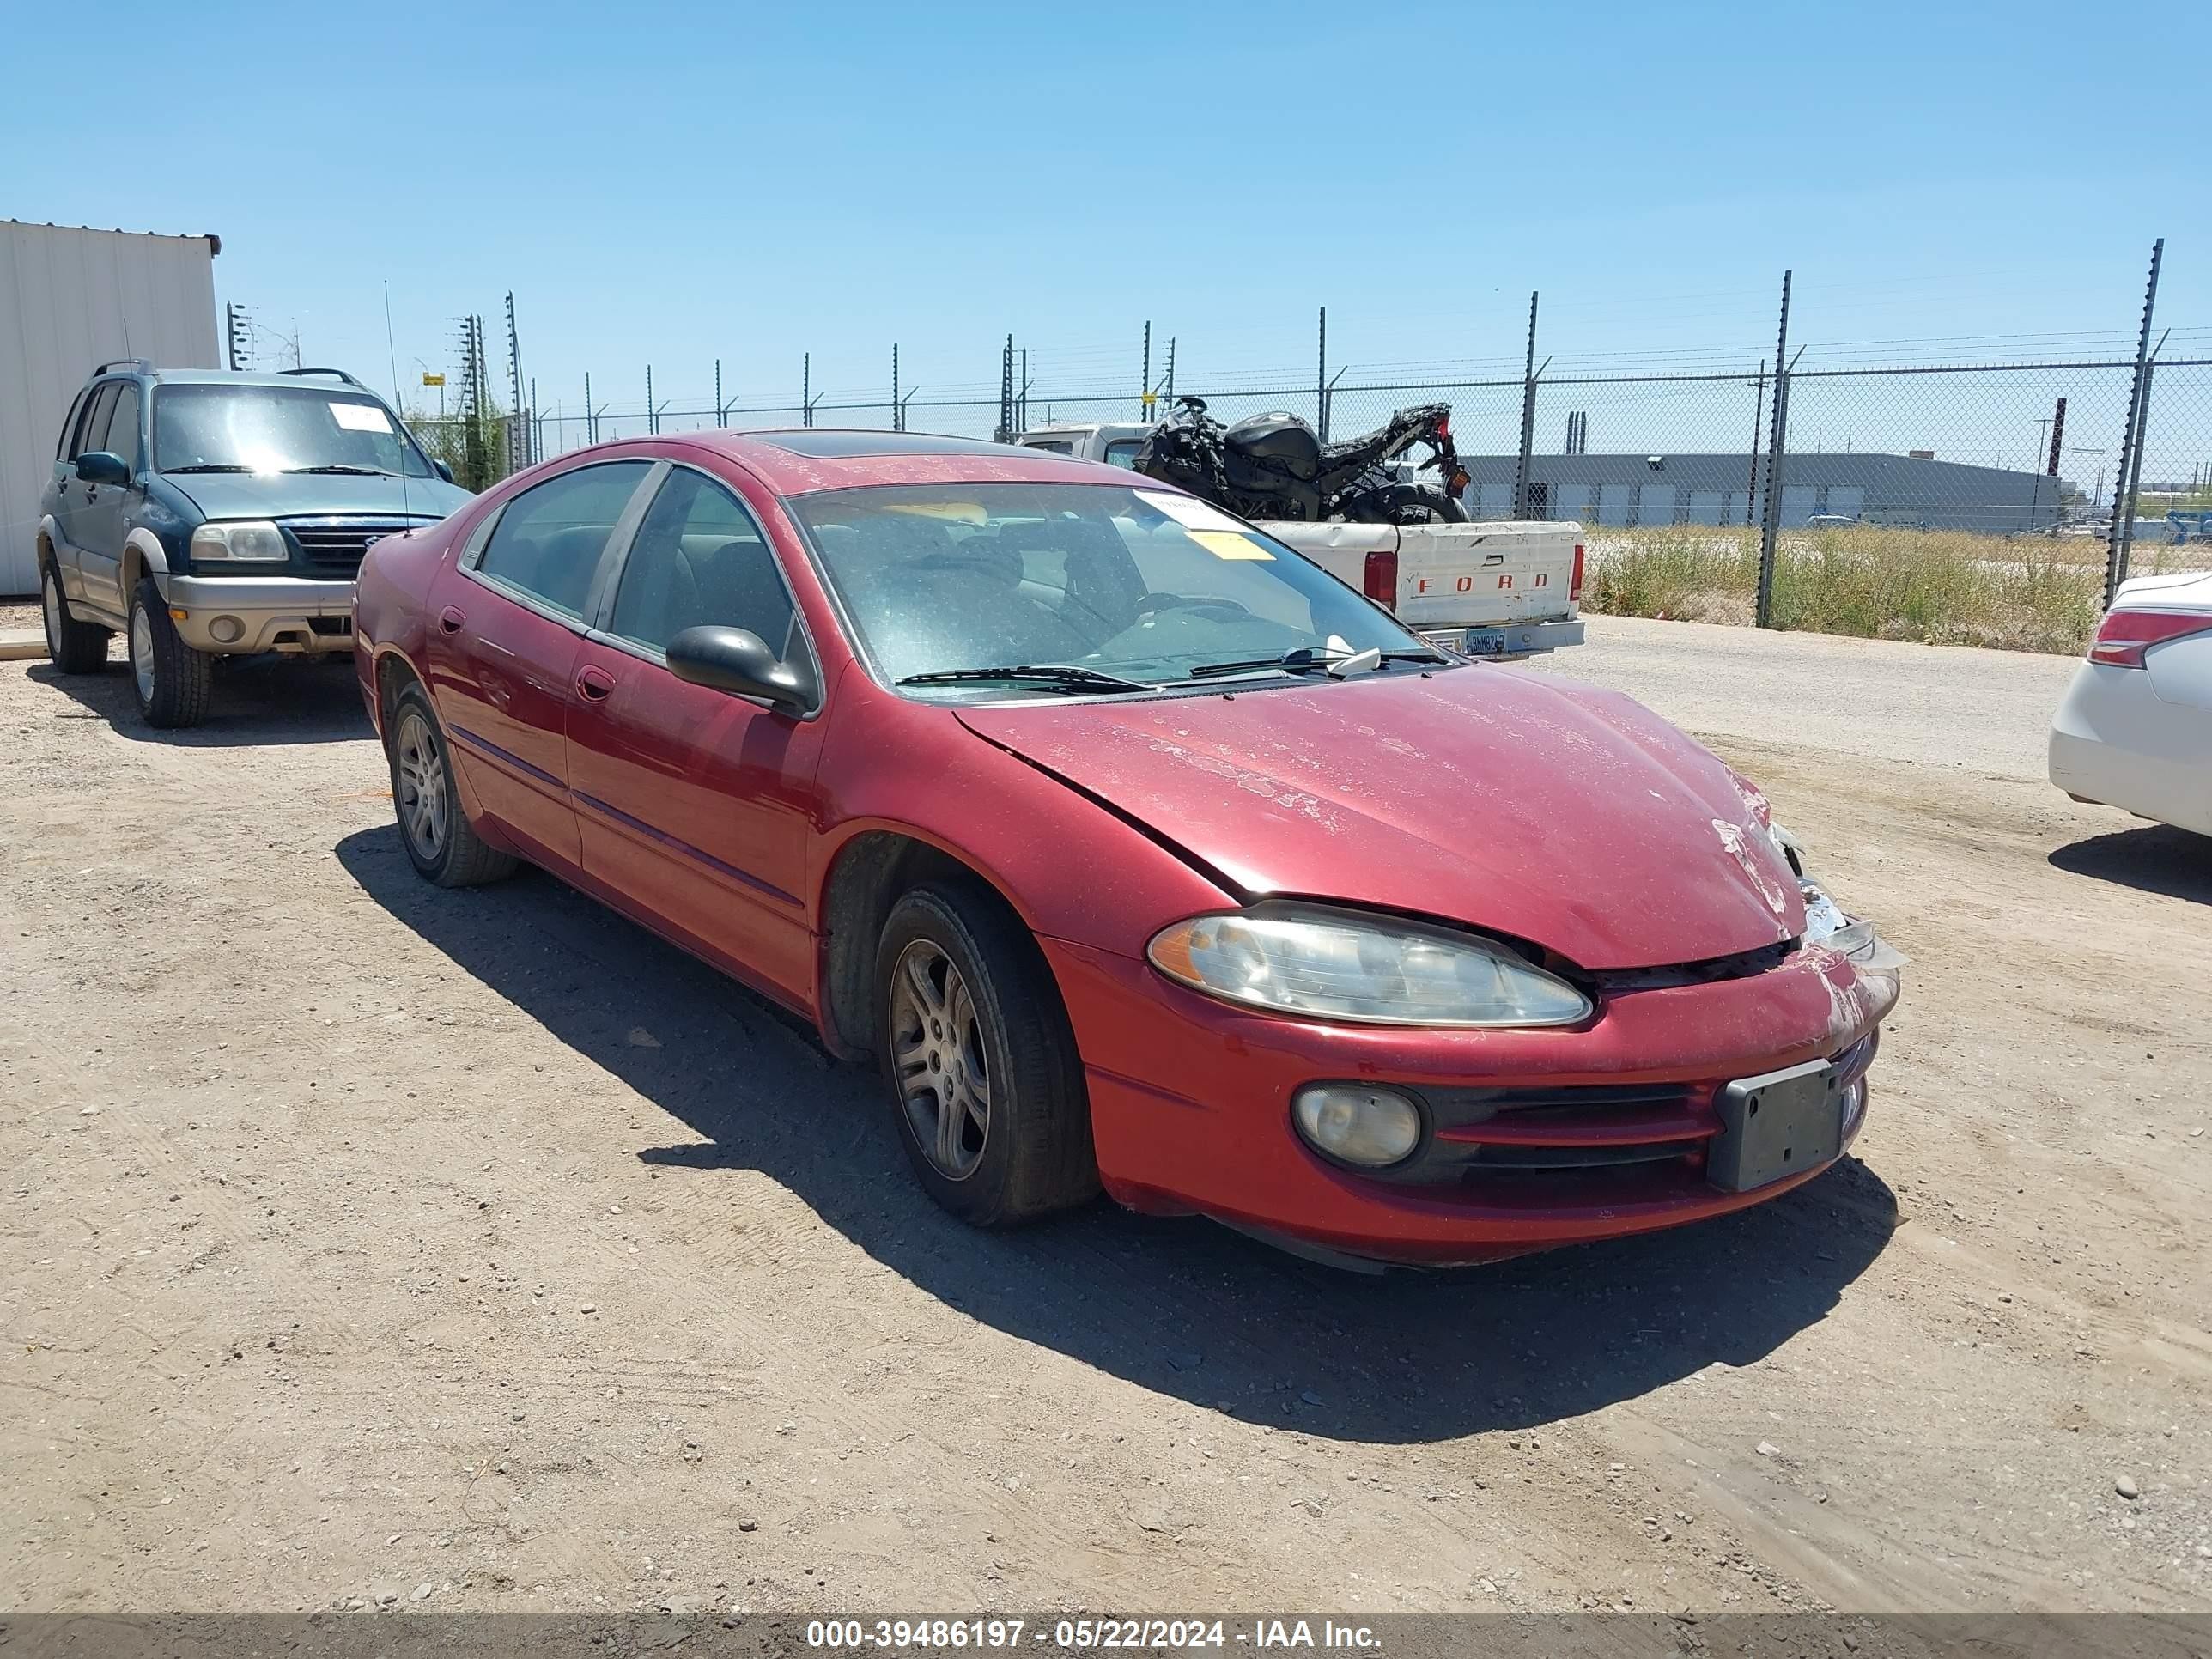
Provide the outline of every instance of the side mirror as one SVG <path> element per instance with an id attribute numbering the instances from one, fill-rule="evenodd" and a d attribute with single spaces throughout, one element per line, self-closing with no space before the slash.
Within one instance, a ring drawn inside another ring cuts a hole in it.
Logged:
<path id="1" fill-rule="evenodd" d="M 118 455 L 107 452 L 90 452 L 80 455 L 76 460 L 75 470 L 77 478 L 88 483 L 123 485 L 130 483 L 130 470 L 125 461 Z"/>
<path id="2" fill-rule="evenodd" d="M 433 458 L 431 463 L 434 471 L 441 479 L 448 483 L 454 483 L 454 476 L 451 467 L 445 460 Z"/>
<path id="3" fill-rule="evenodd" d="M 745 629 L 725 626 L 693 626 L 678 632 L 665 648 L 668 668 L 679 679 L 734 695 L 764 699 L 781 710 L 799 714 L 810 711 L 817 691 L 811 671 L 806 665 L 780 662 L 761 637 Z"/>

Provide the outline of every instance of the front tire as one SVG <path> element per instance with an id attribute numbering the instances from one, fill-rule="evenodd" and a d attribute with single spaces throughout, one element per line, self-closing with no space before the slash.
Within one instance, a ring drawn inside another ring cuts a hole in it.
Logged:
<path id="1" fill-rule="evenodd" d="M 389 750 L 393 800 L 403 845 L 418 873 L 441 887 L 462 887 L 497 880 L 513 873 L 518 860 L 483 842 L 470 825 L 462 805 L 450 753 L 428 697 L 418 683 L 402 690 L 392 708 Z"/>
<path id="2" fill-rule="evenodd" d="M 41 566 L 41 611 L 48 656 L 60 672 L 75 675 L 98 672 L 105 667 L 108 655 L 109 629 L 75 619 L 62 589 L 58 570 L 50 562 Z"/>
<path id="3" fill-rule="evenodd" d="M 154 727 L 168 729 L 197 726 L 205 717 L 210 696 L 210 656 L 185 644 L 169 616 L 167 603 L 151 577 L 143 577 L 131 593 L 128 642 L 134 692 L 143 716 Z"/>
<path id="4" fill-rule="evenodd" d="M 1018 1224 L 1079 1205 L 1098 1190 L 1089 1107 L 1072 1030 L 1036 941 L 994 898 L 968 884 L 930 884 L 909 891 L 895 905 L 881 935 L 876 964 L 875 1030 L 895 1122 L 920 1182 L 939 1205 L 970 1224 L 988 1229 Z"/>

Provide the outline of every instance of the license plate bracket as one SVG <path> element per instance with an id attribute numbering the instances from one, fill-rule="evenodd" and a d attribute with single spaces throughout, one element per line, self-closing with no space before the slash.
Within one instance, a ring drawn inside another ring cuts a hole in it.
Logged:
<path id="1" fill-rule="evenodd" d="M 1845 1100 L 1843 1080 L 1832 1061 L 1817 1060 L 1723 1085 L 1715 1101 L 1723 1131 L 1710 1143 L 1706 1171 L 1711 1184 L 1727 1191 L 1749 1191 L 1819 1167 L 1840 1155 L 1844 1139 Z"/>

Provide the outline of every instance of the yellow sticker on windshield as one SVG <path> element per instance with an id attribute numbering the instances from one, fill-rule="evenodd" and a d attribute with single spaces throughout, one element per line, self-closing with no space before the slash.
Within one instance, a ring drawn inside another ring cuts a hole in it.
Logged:
<path id="1" fill-rule="evenodd" d="M 1243 534 L 1204 530 L 1188 530 L 1185 533 L 1194 541 L 1219 559 L 1235 561 L 1272 561 L 1274 556 L 1267 549 Z"/>

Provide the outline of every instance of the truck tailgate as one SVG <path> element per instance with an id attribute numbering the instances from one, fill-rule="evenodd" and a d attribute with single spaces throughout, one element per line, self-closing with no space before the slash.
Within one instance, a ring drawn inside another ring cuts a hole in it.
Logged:
<path id="1" fill-rule="evenodd" d="M 1574 522 L 1509 521 L 1414 526 L 1270 522 L 1260 527 L 1389 608 L 1414 631 L 1448 636 L 1454 631 L 1569 622 L 1578 613 L 1575 581 L 1581 526 Z"/>

